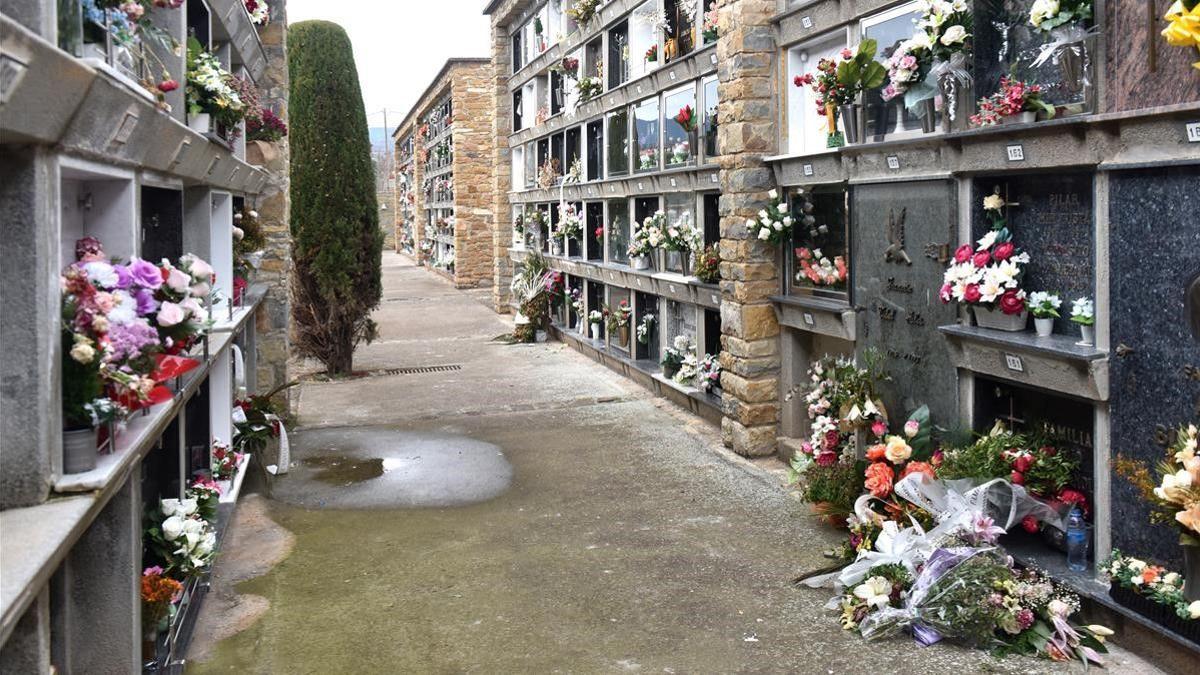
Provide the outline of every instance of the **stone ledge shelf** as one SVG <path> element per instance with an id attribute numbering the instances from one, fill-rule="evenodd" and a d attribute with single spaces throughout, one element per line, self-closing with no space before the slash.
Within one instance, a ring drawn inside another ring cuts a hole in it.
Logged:
<path id="1" fill-rule="evenodd" d="M 612 349 L 598 345 L 588 338 L 560 325 L 553 325 L 549 328 L 561 341 L 625 377 L 634 380 L 657 395 L 668 399 L 713 423 L 719 424 L 722 418 L 721 401 L 719 397 L 692 387 L 687 387 L 664 377 L 655 362 L 633 359 Z"/>
<path id="2" fill-rule="evenodd" d="M 515 205 L 535 203 L 556 202 L 562 199 L 569 201 L 594 200 L 674 192 L 687 192 L 720 190 L 719 167 L 714 165 L 694 166 L 667 169 L 631 177 L 619 177 L 545 189 L 541 188 L 509 192 L 510 202 Z"/>
<path id="3" fill-rule="evenodd" d="M 857 310 L 846 302 L 806 295 L 771 296 L 779 324 L 790 328 L 829 336 L 852 342 L 856 340 Z"/>
<path id="4" fill-rule="evenodd" d="M 637 270 L 625 265 L 556 256 L 545 254 L 550 267 L 574 276 L 618 287 L 656 295 L 678 301 L 702 306 L 711 309 L 720 309 L 721 291 L 717 285 L 704 283 L 695 277 L 671 272 L 658 272 L 650 270 Z M 529 253 L 527 249 L 514 248 L 509 251 L 511 260 L 522 262 Z"/>
<path id="5" fill-rule="evenodd" d="M 1074 338 L 1061 335 L 1038 337 L 1033 332 L 1006 332 L 956 324 L 938 328 L 949 340 L 951 357 L 957 367 L 1021 384 L 1071 395 L 1095 401 L 1107 401 L 1109 396 L 1108 353 L 1093 346 L 1079 346 Z"/>

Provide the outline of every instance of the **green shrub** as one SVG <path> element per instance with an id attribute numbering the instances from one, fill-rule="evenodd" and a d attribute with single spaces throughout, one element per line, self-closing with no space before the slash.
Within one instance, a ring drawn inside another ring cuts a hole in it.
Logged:
<path id="1" fill-rule="evenodd" d="M 374 338 L 376 326 L 369 316 L 381 298 L 381 256 L 383 237 L 380 230 L 366 117 L 350 40 L 341 26 L 325 21 L 306 21 L 289 26 L 288 37 L 290 80 L 289 120 L 292 259 L 292 309 L 295 326 L 295 346 L 300 354 L 320 359 L 330 374 L 349 374 L 355 345 Z"/>

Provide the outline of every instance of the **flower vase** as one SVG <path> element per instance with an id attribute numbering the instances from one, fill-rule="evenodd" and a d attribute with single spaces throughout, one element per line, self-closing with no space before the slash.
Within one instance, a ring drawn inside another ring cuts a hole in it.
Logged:
<path id="1" fill-rule="evenodd" d="M 550 245 L 551 255 L 558 256 L 562 256 L 562 241 L 556 238 L 551 240 Z"/>
<path id="2" fill-rule="evenodd" d="M 1185 583 L 1183 590 L 1184 596 L 1188 602 L 1200 601 L 1200 545 L 1183 545 L 1184 564 L 1183 572 Z"/>
<path id="3" fill-rule="evenodd" d="M 838 107 L 832 103 L 827 103 L 825 107 L 825 115 L 828 127 L 827 144 L 827 148 L 833 148 L 845 146 L 845 138 L 842 133 L 838 130 Z"/>
<path id="4" fill-rule="evenodd" d="M 1048 318 L 1035 317 L 1034 321 L 1036 333 L 1038 337 L 1047 337 L 1052 336 L 1054 324 L 1054 319 L 1047 317 Z"/>
<path id="5" fill-rule="evenodd" d="M 856 144 L 861 142 L 861 133 L 863 126 L 862 114 L 863 110 L 862 106 L 857 104 L 840 105 L 838 109 L 845 135 L 845 144 Z"/>
<path id="6" fill-rule="evenodd" d="M 77 474 L 93 470 L 97 463 L 97 430 L 93 428 L 74 430 L 64 430 L 62 435 L 63 453 L 63 474 Z"/>
<path id="7" fill-rule="evenodd" d="M 1026 329 L 1028 317 L 1028 311 L 1024 310 L 1019 314 L 1012 315 L 1004 313 L 998 309 L 991 308 L 973 307 L 976 322 L 979 327 L 1010 332 L 1018 332 Z"/>
<path id="8" fill-rule="evenodd" d="M 666 269 L 665 258 L 666 260 L 666 253 L 664 249 L 659 248 L 654 251 L 655 258 L 654 262 L 657 270 L 661 272 Z"/>
<path id="9" fill-rule="evenodd" d="M 211 131 L 212 124 L 211 115 L 207 113 L 198 113 L 197 115 L 188 115 L 188 127 L 194 131 L 205 134 Z"/>
<path id="10" fill-rule="evenodd" d="M 680 370 L 680 366 L 675 364 L 663 364 L 662 375 L 669 380 L 673 380 L 675 376 Z"/>
<path id="11" fill-rule="evenodd" d="M 681 251 L 674 250 L 666 251 L 666 269 L 672 271 L 682 271 L 683 267 L 683 257 Z"/>
<path id="12" fill-rule="evenodd" d="M 1000 116 L 1000 124 L 1030 124 L 1036 122 L 1037 112 L 1027 111 L 1012 115 Z"/>
<path id="13" fill-rule="evenodd" d="M 618 326 L 617 335 L 617 346 L 621 348 L 628 348 L 630 331 L 628 325 Z"/>
<path id="14" fill-rule="evenodd" d="M 650 266 L 650 257 L 643 255 L 632 257 L 632 265 L 635 270 L 647 270 Z"/>
<path id="15" fill-rule="evenodd" d="M 922 100 L 918 105 L 918 109 L 921 122 L 922 132 L 928 134 L 933 132 L 936 127 L 936 110 L 935 101 L 933 97 Z"/>
<path id="16" fill-rule="evenodd" d="M 601 341 L 601 327 L 599 323 L 592 323 L 590 328 L 591 336 L 592 341 L 598 343 Z"/>
<path id="17" fill-rule="evenodd" d="M 1081 339 L 1077 344 L 1081 346 L 1093 346 L 1095 343 L 1095 329 L 1094 325 L 1086 325 L 1080 324 L 1081 334 Z"/>

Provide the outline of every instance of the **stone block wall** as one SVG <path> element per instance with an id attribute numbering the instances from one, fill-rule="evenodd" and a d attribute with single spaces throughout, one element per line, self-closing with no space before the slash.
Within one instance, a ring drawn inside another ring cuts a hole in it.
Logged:
<path id="1" fill-rule="evenodd" d="M 494 101 L 489 95 L 493 79 L 493 68 L 491 62 L 455 64 L 450 73 L 454 121 L 453 140 L 454 149 L 453 172 L 455 187 L 455 285 L 459 288 L 491 285 L 493 276 L 495 214 L 493 209 L 495 184 L 492 179 L 495 140 L 494 115 Z"/>
<path id="2" fill-rule="evenodd" d="M 377 191 L 377 202 L 382 205 L 386 205 L 387 209 L 380 209 L 379 226 L 384 236 L 384 249 L 395 250 L 397 246 L 396 242 L 398 214 L 394 207 L 396 202 L 396 190 L 390 189 L 382 189 Z"/>
<path id="3" fill-rule="evenodd" d="M 508 86 L 508 76 L 512 68 L 510 42 L 507 23 L 507 18 L 517 3 L 513 0 L 509 0 L 502 9 L 492 15 L 492 67 L 491 97 L 493 101 L 493 137 L 495 141 L 492 166 L 493 194 L 493 309 L 502 314 L 510 312 L 510 286 L 514 267 L 508 253 L 513 239 L 510 228 L 511 210 L 508 193 L 512 186 L 510 152 L 508 145 L 508 135 L 512 127 L 512 101 Z"/>
<path id="4" fill-rule="evenodd" d="M 269 301 L 261 304 L 256 315 L 257 381 L 260 391 L 268 391 L 288 382 L 288 361 L 290 349 L 290 298 L 288 281 L 291 269 L 291 255 L 289 177 L 290 158 L 288 138 L 269 145 L 271 152 L 264 154 L 264 167 L 272 176 L 255 205 L 268 243 L 256 282 L 268 284 Z M 271 23 L 259 33 L 269 63 L 259 85 L 262 100 L 276 102 L 279 107 L 277 113 L 286 123 L 290 82 L 287 59 L 287 8 L 285 2 L 272 2 L 271 7 Z M 286 402 L 289 394 L 286 390 L 278 396 Z"/>
<path id="5" fill-rule="evenodd" d="M 746 225 L 768 201 L 768 193 L 774 186 L 773 172 L 763 159 L 775 153 L 777 140 L 775 127 L 777 99 L 775 87 L 776 49 L 771 17 L 778 11 L 774 0 L 725 0 L 719 4 L 720 37 L 717 44 L 721 164 L 721 292 L 723 421 L 722 434 L 726 444 L 740 454 L 750 456 L 768 455 L 775 452 L 780 410 L 780 384 L 779 327 L 770 297 L 780 291 L 778 249 L 751 236 Z"/>

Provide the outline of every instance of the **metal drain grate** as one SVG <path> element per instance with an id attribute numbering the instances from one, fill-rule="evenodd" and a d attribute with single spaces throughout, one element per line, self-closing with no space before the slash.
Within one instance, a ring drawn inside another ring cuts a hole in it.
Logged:
<path id="1" fill-rule="evenodd" d="M 388 369 L 377 371 L 374 374 L 381 375 L 398 375 L 419 374 L 458 371 L 463 367 L 458 364 L 448 364 L 446 365 L 441 365 L 418 367 Z"/>

